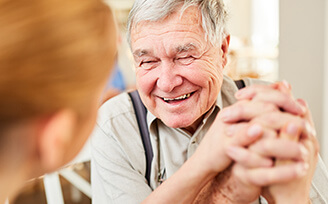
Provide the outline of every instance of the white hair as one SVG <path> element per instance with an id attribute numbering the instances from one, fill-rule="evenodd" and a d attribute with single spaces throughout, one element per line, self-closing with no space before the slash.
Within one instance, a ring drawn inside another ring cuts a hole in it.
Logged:
<path id="1" fill-rule="evenodd" d="M 129 44 L 131 45 L 131 31 L 139 22 L 144 21 L 153 21 L 155 22 L 163 19 L 173 13 L 177 12 L 177 8 L 181 8 L 181 15 L 188 7 L 193 6 L 198 6 L 202 16 L 202 27 L 205 33 L 206 39 L 210 41 L 213 45 L 221 42 L 226 32 L 227 11 L 222 0 L 135 0 L 134 4 L 130 12 L 128 20 L 127 29 L 127 36 Z"/>

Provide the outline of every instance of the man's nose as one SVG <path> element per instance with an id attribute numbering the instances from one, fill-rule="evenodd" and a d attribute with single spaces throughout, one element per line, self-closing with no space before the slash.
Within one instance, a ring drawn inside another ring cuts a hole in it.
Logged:
<path id="1" fill-rule="evenodd" d="M 161 90 L 165 92 L 171 92 L 174 88 L 179 86 L 183 83 L 183 79 L 181 75 L 179 73 L 177 69 L 177 67 L 175 67 L 174 62 L 162 62 L 160 69 L 161 69 L 160 75 L 158 78 L 157 83 L 157 87 Z"/>

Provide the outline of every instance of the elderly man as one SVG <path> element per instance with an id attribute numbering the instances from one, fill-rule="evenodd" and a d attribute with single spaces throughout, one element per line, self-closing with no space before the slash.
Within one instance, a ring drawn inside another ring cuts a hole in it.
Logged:
<path id="1" fill-rule="evenodd" d="M 279 83 L 271 85 L 251 85 L 259 81 L 243 79 L 247 87 L 239 91 L 234 81 L 223 75 L 223 69 L 227 62 L 227 56 L 230 38 L 225 29 L 226 13 L 222 0 L 136 0 L 130 14 L 128 28 L 129 40 L 135 61 L 138 92 L 143 103 L 147 109 L 146 118 L 153 155 L 151 162 L 149 181 L 146 180 L 147 163 L 133 104 L 126 92 L 106 102 L 100 110 L 98 124 L 93 136 L 92 171 L 93 203 L 104 203 L 189 203 L 242 203 L 261 202 L 260 195 L 264 196 L 269 202 L 284 203 L 309 203 L 325 203 L 327 196 L 323 194 L 324 184 L 328 184 L 326 171 L 320 160 L 315 174 L 318 150 L 310 114 L 303 100 L 293 100 L 288 83 Z"/>

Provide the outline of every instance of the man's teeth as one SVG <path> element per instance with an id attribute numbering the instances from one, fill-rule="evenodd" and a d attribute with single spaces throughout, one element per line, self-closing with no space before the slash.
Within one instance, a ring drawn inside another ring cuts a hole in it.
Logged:
<path id="1" fill-rule="evenodd" d="M 176 98 L 163 98 L 165 102 L 166 101 L 181 100 L 191 97 L 189 96 L 192 94 L 189 93 L 184 95 L 183 95 Z"/>

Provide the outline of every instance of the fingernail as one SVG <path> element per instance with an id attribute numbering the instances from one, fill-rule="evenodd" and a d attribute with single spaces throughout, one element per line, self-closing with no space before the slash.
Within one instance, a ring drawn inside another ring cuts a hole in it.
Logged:
<path id="1" fill-rule="evenodd" d="M 296 135 L 298 131 L 298 128 L 295 124 L 291 123 L 289 124 L 288 125 L 286 131 L 287 133 L 292 135 Z"/>
<path id="2" fill-rule="evenodd" d="M 305 114 L 306 112 L 306 108 L 303 106 L 299 104 L 299 108 L 300 108 L 302 114 Z"/>
<path id="3" fill-rule="evenodd" d="M 308 157 L 309 153 L 307 149 L 302 145 L 301 145 L 300 149 L 302 156 L 303 159 L 306 159 Z"/>
<path id="4" fill-rule="evenodd" d="M 305 163 L 300 163 L 302 164 L 297 164 L 296 171 L 297 169 L 297 174 L 301 177 L 306 175 L 307 171 L 309 168 L 309 164 Z"/>
<path id="5" fill-rule="evenodd" d="M 283 80 L 282 83 L 287 89 L 291 90 L 291 85 L 285 80 Z"/>
<path id="6" fill-rule="evenodd" d="M 300 109 L 303 115 L 304 114 L 305 114 L 307 110 L 307 106 L 305 101 L 301 99 L 297 99 L 298 104 L 297 102 L 297 104 Z"/>
<path id="7" fill-rule="evenodd" d="M 307 107 L 307 105 L 305 101 L 302 99 L 300 98 L 296 100 L 301 104 L 299 105 L 302 105 L 303 107 Z"/>
<path id="8" fill-rule="evenodd" d="M 316 135 L 316 130 L 315 129 L 312 125 L 307 122 L 305 123 L 305 127 L 307 131 L 310 135 L 306 135 L 312 137 L 316 137 L 317 133 Z"/>
<path id="9" fill-rule="evenodd" d="M 250 128 L 248 128 L 247 132 L 247 136 L 251 137 L 255 137 L 259 136 L 262 132 L 262 128 L 261 126 L 257 124 L 253 124 Z"/>

